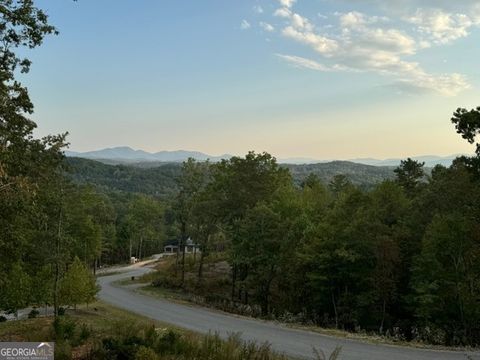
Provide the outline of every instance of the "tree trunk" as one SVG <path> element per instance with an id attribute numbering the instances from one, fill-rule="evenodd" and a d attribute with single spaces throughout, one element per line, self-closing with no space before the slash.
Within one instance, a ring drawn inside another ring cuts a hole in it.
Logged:
<path id="1" fill-rule="evenodd" d="M 232 270 L 232 281 L 231 298 L 233 302 L 235 299 L 235 290 L 236 284 L 237 270 L 237 266 L 234 264 L 233 263 Z"/>
<path id="2" fill-rule="evenodd" d="M 178 274 L 179 257 L 180 245 L 181 244 L 178 244 L 176 253 L 175 258 L 176 256 L 175 265 L 175 278 L 177 278 Z"/>
<path id="3" fill-rule="evenodd" d="M 62 221 L 62 207 L 60 207 L 59 216 L 58 226 L 58 230 L 56 240 L 55 272 L 54 283 L 54 292 L 53 296 L 54 308 L 54 317 L 56 318 L 58 315 L 59 304 L 58 301 L 58 285 L 60 274 L 60 265 L 59 265 L 61 233 Z"/>
<path id="4" fill-rule="evenodd" d="M 128 261 L 130 262 L 132 257 L 132 240 L 130 236 L 129 241 L 129 257 Z"/>
<path id="5" fill-rule="evenodd" d="M 337 310 L 336 303 L 333 291 L 331 293 L 331 297 L 334 311 L 335 319 L 335 328 L 338 329 L 338 315 Z"/>
<path id="6" fill-rule="evenodd" d="M 181 243 L 182 259 L 182 267 L 181 280 L 181 284 L 182 288 L 184 288 L 185 278 L 185 254 L 186 234 L 186 226 L 185 222 L 182 222 L 181 235 L 181 239 L 182 245 Z"/>
<path id="7" fill-rule="evenodd" d="M 182 246 L 182 270 L 181 281 L 182 287 L 184 287 L 185 279 L 185 246 Z"/>
<path id="8" fill-rule="evenodd" d="M 197 279 L 199 284 L 201 283 L 203 275 L 203 271 L 204 257 L 204 253 L 203 248 L 200 254 L 199 264 L 198 271 L 198 279 Z"/>
<path id="9" fill-rule="evenodd" d="M 264 296 L 263 294 L 264 300 L 264 309 L 261 311 L 264 312 L 264 315 L 268 315 L 270 312 L 269 305 L 270 305 L 269 301 L 270 295 L 270 290 L 272 282 L 275 276 L 275 267 L 273 264 L 270 269 L 270 273 L 266 283 L 265 284 L 263 288 Z"/>
<path id="10" fill-rule="evenodd" d="M 383 302 L 382 311 L 382 318 L 380 327 L 379 332 L 380 330 L 380 334 L 383 334 L 384 323 L 385 319 L 386 309 L 386 301 L 384 298 Z"/>

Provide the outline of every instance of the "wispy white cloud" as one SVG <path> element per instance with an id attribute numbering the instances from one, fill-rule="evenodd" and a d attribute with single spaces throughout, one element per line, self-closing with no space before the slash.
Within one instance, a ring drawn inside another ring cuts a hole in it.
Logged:
<path id="1" fill-rule="evenodd" d="M 320 27 L 316 26 L 314 20 L 295 12 L 295 1 L 287 0 L 277 0 L 279 4 L 273 15 L 284 20 L 280 33 L 286 38 L 305 45 L 326 61 L 319 61 L 298 56 L 277 54 L 278 57 L 296 67 L 320 71 L 344 71 L 375 72 L 392 78 L 393 82 L 404 89 L 415 87 L 422 90 L 434 91 L 442 95 L 451 96 L 456 95 L 470 86 L 465 76 L 460 74 L 434 74 L 428 72 L 417 62 L 410 59 L 423 49 L 436 45 L 446 44 L 468 35 L 471 28 L 480 24 L 480 6 L 477 2 L 478 16 L 452 13 L 437 9 L 427 9 L 417 8 L 408 14 L 385 16 L 373 16 L 357 11 L 342 13 L 336 13 L 326 19 L 325 15 L 321 16 L 323 21 L 330 20 L 330 24 Z M 474 1 L 462 0 L 474 5 Z M 391 0 L 399 4 L 401 0 Z M 413 4 L 414 0 L 405 0 Z"/>
<path id="2" fill-rule="evenodd" d="M 283 7 L 275 10 L 274 15 L 275 16 L 285 18 L 289 18 L 291 16 L 291 12 L 290 9 Z"/>
<path id="3" fill-rule="evenodd" d="M 460 38 L 468 36 L 470 28 L 475 25 L 475 20 L 468 15 L 464 14 L 454 14 L 448 13 L 440 9 L 417 9 L 417 11 L 411 16 L 405 18 L 406 21 L 416 25 L 419 32 L 426 35 L 428 37 L 434 42 L 440 44 L 445 44 L 450 43 Z"/>
<path id="4" fill-rule="evenodd" d="M 255 5 L 254 7 L 253 5 L 253 11 L 258 14 L 262 14 L 264 12 L 263 8 L 259 5 Z"/>
<path id="5" fill-rule="evenodd" d="M 296 0 L 279 0 L 280 3 L 283 7 L 290 8 L 295 4 Z"/>
<path id="6" fill-rule="evenodd" d="M 320 71 L 326 72 L 343 71 L 354 71 L 354 70 L 338 64 L 331 66 L 327 66 L 316 61 L 309 59 L 293 55 L 279 54 L 274 54 L 279 58 L 287 62 L 291 65 L 297 68 L 302 68 Z"/>
<path id="7" fill-rule="evenodd" d="M 274 26 L 268 23 L 264 22 L 260 22 L 259 24 L 261 28 L 262 28 L 266 31 L 268 32 L 272 32 L 276 30 L 275 29 Z"/>
<path id="8" fill-rule="evenodd" d="M 240 27 L 242 30 L 246 30 L 250 28 L 251 26 L 251 25 L 248 21 L 244 19 L 244 21 L 243 19 L 240 25 Z"/>

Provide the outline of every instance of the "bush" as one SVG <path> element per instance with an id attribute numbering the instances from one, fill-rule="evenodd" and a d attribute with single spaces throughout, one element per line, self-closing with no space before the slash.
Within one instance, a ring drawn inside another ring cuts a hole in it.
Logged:
<path id="1" fill-rule="evenodd" d="M 91 337 L 92 331 L 87 325 L 83 324 L 82 324 L 78 338 L 80 343 L 84 343 L 85 341 Z"/>
<path id="2" fill-rule="evenodd" d="M 109 338 L 103 339 L 102 343 L 105 353 L 107 359 L 134 359 L 137 351 L 140 346 L 144 346 L 143 340 L 139 337 L 134 336 L 123 339 Z"/>
<path id="3" fill-rule="evenodd" d="M 0 316 L 0 323 L 8 321 L 6 320 L 8 319 L 4 316 Z"/>
<path id="4" fill-rule="evenodd" d="M 55 352 L 54 356 L 55 360 L 71 360 L 72 358 L 72 349 L 69 343 L 64 341 L 57 341 L 55 344 Z"/>
<path id="5" fill-rule="evenodd" d="M 157 279 L 156 278 L 153 282 L 152 280 L 152 286 L 170 289 L 181 289 L 181 285 L 179 280 L 173 276 L 170 276 L 166 274 L 160 274 L 159 272 Z"/>
<path id="6" fill-rule="evenodd" d="M 55 340 L 59 341 L 68 340 L 73 340 L 75 335 L 76 323 L 71 319 L 67 317 L 57 317 L 54 321 L 53 326 L 54 332 L 54 336 Z"/>
<path id="7" fill-rule="evenodd" d="M 28 317 L 29 318 L 35 318 L 39 315 L 39 311 L 35 309 L 33 309 L 29 312 Z"/>
<path id="8" fill-rule="evenodd" d="M 268 344 L 257 345 L 253 342 L 244 342 L 239 335 L 232 335 L 226 341 L 222 340 L 218 334 L 211 334 L 201 337 L 185 335 L 172 330 L 157 329 L 153 326 L 140 328 L 134 326 L 135 332 L 120 329 L 119 335 L 103 339 L 99 349 L 95 349 L 95 359 L 128 359 L 143 360 L 172 359 L 245 360 L 286 360 L 286 357 L 273 353 Z"/>
<path id="9" fill-rule="evenodd" d="M 135 360 L 155 360 L 159 359 L 159 357 L 155 352 L 155 351 L 150 348 L 144 346 L 140 346 L 135 355 Z"/>

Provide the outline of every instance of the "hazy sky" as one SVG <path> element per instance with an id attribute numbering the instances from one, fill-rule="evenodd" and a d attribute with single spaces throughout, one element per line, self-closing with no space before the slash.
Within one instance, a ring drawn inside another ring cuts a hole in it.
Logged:
<path id="1" fill-rule="evenodd" d="M 36 106 L 35 120 L 39 123 L 38 135 L 70 131 L 71 150 L 81 151 L 124 145 L 151 151 L 184 149 L 203 151 L 210 154 L 243 154 L 249 150 L 268 151 L 279 157 L 310 157 L 320 159 L 367 157 L 381 158 L 433 154 L 443 155 L 474 151 L 455 132 L 449 118 L 457 107 L 480 106 L 480 7 L 477 0 L 236 0 L 164 0 L 160 1 L 146 0 L 42 0 L 38 2 L 61 32 L 29 54 L 34 62 L 31 72 L 25 80 Z"/>

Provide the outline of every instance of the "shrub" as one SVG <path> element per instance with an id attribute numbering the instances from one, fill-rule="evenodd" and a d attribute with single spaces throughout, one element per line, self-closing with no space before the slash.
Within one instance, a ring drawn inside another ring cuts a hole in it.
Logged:
<path id="1" fill-rule="evenodd" d="M 7 320 L 7 318 L 6 317 L 2 315 L 1 317 L 0 315 L 0 323 L 8 321 Z"/>
<path id="2" fill-rule="evenodd" d="M 82 324 L 78 337 L 80 343 L 83 343 L 91 337 L 92 331 L 87 325 L 83 324 Z"/>
<path id="3" fill-rule="evenodd" d="M 39 315 L 39 311 L 35 309 L 33 309 L 29 312 L 28 317 L 29 318 L 35 318 Z"/>
<path id="4" fill-rule="evenodd" d="M 54 336 L 55 340 L 59 341 L 66 340 L 74 340 L 76 325 L 75 321 L 67 317 L 57 317 L 54 321 L 53 326 L 54 332 Z"/>
<path id="5" fill-rule="evenodd" d="M 55 344 L 55 352 L 54 356 L 55 360 L 68 360 L 72 359 L 72 349 L 69 343 L 64 341 L 57 341 Z"/>
<path id="6" fill-rule="evenodd" d="M 135 355 L 135 360 L 155 360 L 159 359 L 159 357 L 155 352 L 155 351 L 150 348 L 144 346 L 140 346 Z"/>

